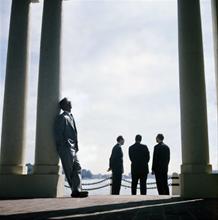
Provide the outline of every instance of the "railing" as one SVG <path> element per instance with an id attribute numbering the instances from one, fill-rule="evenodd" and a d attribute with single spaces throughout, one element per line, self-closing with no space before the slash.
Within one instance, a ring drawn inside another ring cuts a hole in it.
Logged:
<path id="1" fill-rule="evenodd" d="M 102 180 L 90 183 L 82 183 L 82 189 L 87 191 L 96 190 L 107 187 L 112 186 L 112 177 L 108 177 Z M 179 195 L 180 193 L 180 187 L 179 178 L 178 174 L 174 173 L 173 176 L 169 177 L 168 176 L 168 180 L 172 180 L 172 183 L 170 183 L 167 185 L 172 187 L 172 194 L 175 195 Z M 131 188 L 131 185 L 126 185 L 129 184 L 133 183 L 132 182 L 126 179 L 122 178 L 121 187 L 127 188 Z M 156 182 L 148 182 L 147 185 L 148 185 L 147 189 L 154 189 L 158 188 L 156 186 Z M 110 180 L 110 183 L 105 184 L 100 186 L 94 187 L 85 187 L 87 186 L 91 186 L 100 184 L 109 180 Z M 68 185 L 65 185 L 65 187 L 70 188 Z M 124 181 L 126 184 L 123 184 Z M 138 186 L 137 189 L 140 189 Z M 154 184 L 155 186 L 153 186 Z"/>
<path id="2" fill-rule="evenodd" d="M 84 190 L 88 191 L 95 190 L 107 187 L 112 185 L 111 181 L 112 179 L 112 177 L 108 177 L 104 179 L 103 180 L 91 183 L 82 183 L 82 188 Z M 88 188 L 84 188 L 83 186 L 97 185 L 98 184 L 106 181 L 109 180 L 110 180 L 110 183 L 97 187 Z"/>

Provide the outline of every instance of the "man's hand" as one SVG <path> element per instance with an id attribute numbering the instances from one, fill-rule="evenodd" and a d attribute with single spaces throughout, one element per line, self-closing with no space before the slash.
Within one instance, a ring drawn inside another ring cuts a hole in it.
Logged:
<path id="1" fill-rule="evenodd" d="M 108 168 L 107 172 L 111 171 L 111 168 Z"/>
<path id="2" fill-rule="evenodd" d="M 76 153 L 79 151 L 78 142 L 76 141 L 75 145 Z"/>

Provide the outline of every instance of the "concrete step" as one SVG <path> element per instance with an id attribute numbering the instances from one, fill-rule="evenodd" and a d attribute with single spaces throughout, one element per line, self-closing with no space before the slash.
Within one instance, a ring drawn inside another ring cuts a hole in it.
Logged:
<path id="1" fill-rule="evenodd" d="M 42 219 L 51 219 L 55 220 L 60 219 L 66 219 L 113 220 L 119 220 L 123 219 L 128 220 L 132 219 L 137 220 L 156 220 L 160 219 L 169 220 L 199 220 L 218 220 L 218 199 L 193 199 L 185 200 L 179 197 L 165 196 L 116 196 L 108 195 L 106 196 L 90 196 L 87 198 L 69 198 L 69 197 L 49 199 L 30 199 L 8 200 L 4 200 L 0 201 L 0 219 L 31 219 L 35 220 Z"/>

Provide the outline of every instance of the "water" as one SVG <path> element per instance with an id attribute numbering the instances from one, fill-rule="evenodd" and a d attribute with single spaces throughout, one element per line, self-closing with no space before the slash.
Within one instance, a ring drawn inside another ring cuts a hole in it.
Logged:
<path id="1" fill-rule="evenodd" d="M 87 190 L 89 191 L 89 195 L 110 195 L 110 186 L 109 186 L 95 190 Z M 106 185 L 109 185 L 111 180 L 109 179 L 99 184 L 87 185 L 83 186 L 83 190 L 94 188 Z M 150 187 L 156 187 L 156 184 L 151 184 L 153 185 L 147 185 L 147 191 L 147 195 L 158 195 L 157 189 L 148 189 Z M 121 187 L 120 194 L 121 195 L 131 195 L 131 188 L 127 187 Z M 104 179 L 83 179 L 82 182 L 84 184 L 88 184 L 98 182 Z M 71 192 L 71 189 L 65 187 L 65 196 L 70 196 Z M 127 182 L 123 181 L 122 180 L 122 185 L 131 186 L 131 184 Z M 155 182 L 155 179 L 147 179 L 147 183 L 151 183 Z M 138 188 L 137 190 L 137 194 L 140 194 L 140 190 Z M 127 181 L 131 181 L 131 179 L 126 179 Z M 171 191 L 171 187 L 169 187 L 170 189 L 170 193 Z M 169 181 L 168 182 L 169 184 Z"/>

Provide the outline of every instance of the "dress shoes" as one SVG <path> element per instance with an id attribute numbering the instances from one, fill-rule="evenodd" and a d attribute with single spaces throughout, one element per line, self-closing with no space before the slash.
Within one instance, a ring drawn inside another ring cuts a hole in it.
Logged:
<path id="1" fill-rule="evenodd" d="M 71 197 L 74 198 L 81 198 L 88 197 L 88 191 L 79 191 L 81 192 L 77 191 L 73 191 L 75 192 L 72 192 Z"/>

